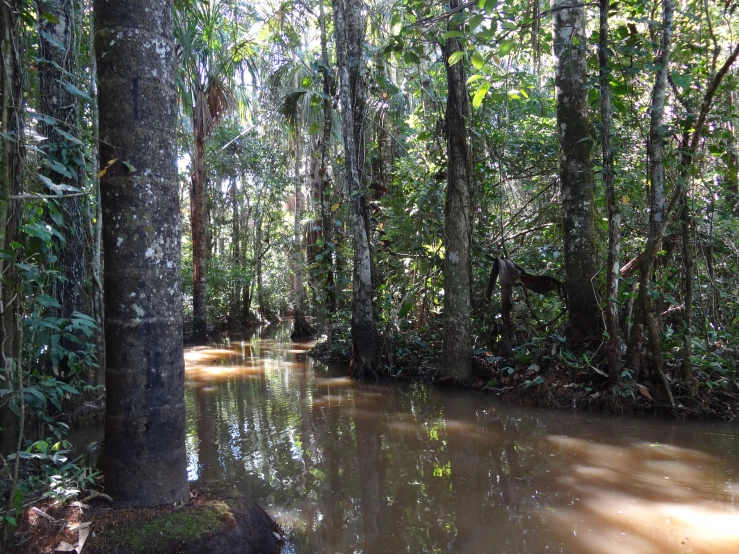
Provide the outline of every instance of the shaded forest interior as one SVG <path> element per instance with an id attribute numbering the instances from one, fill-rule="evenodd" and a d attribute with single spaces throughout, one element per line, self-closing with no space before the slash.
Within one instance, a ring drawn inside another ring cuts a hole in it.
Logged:
<path id="1" fill-rule="evenodd" d="M 254 2 L 247 0 L 94 0 L 7 0 L 1 4 L 0 91 L 0 477 L 2 541 L 7 545 L 24 503 L 43 494 L 68 500 L 66 491 L 98 486 L 101 472 L 76 462 L 65 466 L 61 486 L 48 485 L 67 459 L 69 423 L 97 410 L 106 410 L 106 492 L 131 508 L 187 500 L 183 341 L 201 345 L 222 329 L 262 326 L 292 316 L 294 340 L 319 339 L 311 354 L 322 360 L 345 363 L 356 380 L 414 379 L 479 389 L 526 404 L 733 420 L 739 410 L 739 70 L 739 2 L 631 0 L 585 4 L 570 0 L 482 0 L 429 3 L 421 0 Z"/>

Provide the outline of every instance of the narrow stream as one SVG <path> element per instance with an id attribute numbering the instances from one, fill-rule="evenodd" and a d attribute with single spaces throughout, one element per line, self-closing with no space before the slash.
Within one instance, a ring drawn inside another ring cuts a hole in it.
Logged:
<path id="1" fill-rule="evenodd" d="M 186 395 L 190 479 L 225 479 L 239 486 L 276 519 L 291 537 L 285 552 L 316 553 L 464 552 L 519 553 L 738 553 L 739 549 L 739 427 L 734 425 L 612 418 L 511 407 L 486 396 L 413 384 L 366 385 L 352 382 L 345 369 L 331 369 L 306 357 L 307 346 L 289 342 L 289 323 L 246 338 L 232 335 L 217 346 L 191 348 L 186 351 Z"/>

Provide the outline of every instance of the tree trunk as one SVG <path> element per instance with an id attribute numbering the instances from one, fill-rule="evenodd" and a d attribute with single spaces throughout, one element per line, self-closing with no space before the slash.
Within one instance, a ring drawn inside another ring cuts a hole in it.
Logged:
<path id="1" fill-rule="evenodd" d="M 602 129 L 603 181 L 605 192 L 608 216 L 609 240 L 608 250 L 606 294 L 606 329 L 609 336 L 607 351 L 609 374 L 609 383 L 613 386 L 617 385 L 620 379 L 622 356 L 622 342 L 619 315 L 620 305 L 618 301 L 621 240 L 621 215 L 614 188 L 614 157 L 612 141 L 612 109 L 610 93 L 610 73 L 608 43 L 609 29 L 608 14 L 611 0 L 600 0 L 599 64 L 600 94 Z"/>
<path id="2" fill-rule="evenodd" d="M 448 178 L 445 202 L 445 208 L 444 311 L 443 349 L 441 362 L 443 376 L 463 381 L 472 377 L 472 346 L 470 312 L 471 304 L 471 267 L 470 248 L 472 231 L 471 192 L 472 173 L 467 144 L 467 121 L 469 114 L 469 104 L 464 65 L 461 60 L 453 65 L 448 65 L 450 56 L 461 49 L 457 38 L 447 38 L 444 54 L 448 83 L 448 94 L 446 110 L 448 160 L 447 172 Z M 459 24 L 449 20 L 449 31 L 459 30 Z M 450 0 L 449 7 L 452 11 L 459 6 L 459 0 Z"/>
<path id="3" fill-rule="evenodd" d="M 233 285 L 233 290 L 231 300 L 231 308 L 235 318 L 238 310 L 239 301 L 241 297 L 241 279 L 236 275 L 239 271 L 241 258 L 240 239 L 240 227 L 239 210 L 237 188 L 237 180 L 234 178 L 231 183 L 230 192 L 230 196 L 232 211 L 232 260 L 231 269 Z"/>
<path id="4" fill-rule="evenodd" d="M 105 488 L 120 507 L 144 507 L 182 502 L 189 499 L 185 440 L 184 367 L 182 339 L 180 244 L 176 138 L 177 98 L 175 83 L 175 47 L 172 30 L 172 3 L 167 0 L 95 0 L 96 46 L 99 81 L 101 160 L 118 159 L 101 179 L 104 225 L 104 252 L 106 369 Z M 122 162 L 127 160 L 137 171 L 132 173 Z"/>
<path id="5" fill-rule="evenodd" d="M 263 288 L 262 263 L 263 219 L 261 213 L 256 216 L 255 225 L 256 229 L 255 234 L 255 267 L 257 290 L 257 294 L 258 312 L 262 317 L 266 317 L 265 312 L 266 308 Z"/>
<path id="6" fill-rule="evenodd" d="M 93 316 L 98 325 L 98 329 L 94 336 L 97 352 L 98 368 L 94 376 L 94 384 L 99 385 L 104 385 L 105 350 L 104 337 L 104 295 L 101 272 L 102 232 L 102 205 L 100 187 L 100 179 L 97 172 L 93 170 L 92 179 L 95 201 L 95 222 L 90 221 L 92 242 L 92 250 L 90 270 L 92 274 L 93 290 L 92 296 Z M 92 134 L 93 144 L 90 150 L 90 164 L 94 169 L 100 165 L 99 146 L 99 116 L 97 90 L 97 66 L 95 56 L 94 14 L 90 14 L 91 19 L 89 41 L 90 69 L 90 95 L 92 99 L 90 104 L 92 125 Z"/>
<path id="7" fill-rule="evenodd" d="M 22 8 L 20 1 L 12 0 L 0 4 L 0 97 L 0 129 L 3 134 L 0 138 L 1 151 L 0 158 L 0 249 L 9 250 L 11 241 L 16 240 L 19 211 L 18 202 L 12 202 L 10 196 L 20 192 L 22 180 L 23 147 L 24 111 L 15 108 L 23 104 L 21 58 L 22 43 L 19 18 Z M 0 256 L 0 303 L 0 367 L 8 377 L 2 387 L 17 390 L 19 384 L 15 377 L 14 360 L 18 338 L 17 333 L 17 302 L 12 301 L 15 293 L 6 285 L 17 280 L 13 267 L 7 267 L 5 258 Z M 7 402 L 0 406 L 0 426 L 4 430 L 0 435 L 0 454 L 6 455 L 15 452 L 19 433 L 18 418 L 10 409 Z"/>
<path id="8" fill-rule="evenodd" d="M 347 189 L 350 205 L 354 255 L 352 301 L 352 340 L 353 344 L 351 370 L 354 377 L 360 379 L 379 376 L 379 355 L 374 320 L 372 297 L 372 267 L 366 211 L 366 203 L 363 191 L 363 176 L 361 172 L 364 159 L 363 125 L 365 105 L 365 84 L 363 76 L 363 43 L 366 21 L 362 14 L 363 3 L 358 0 L 333 0 L 338 62 L 340 79 L 340 96 L 342 112 L 342 133 L 344 142 Z"/>
<path id="9" fill-rule="evenodd" d="M 206 273 L 207 269 L 206 234 L 205 191 L 204 193 L 205 171 L 204 159 L 205 153 L 205 132 L 197 117 L 193 119 L 194 136 L 194 150 L 190 197 L 193 268 L 193 341 L 205 341 L 207 334 L 207 326 Z"/>
<path id="10" fill-rule="evenodd" d="M 726 175 L 725 179 L 726 185 L 726 190 L 725 194 L 728 201 L 727 206 L 730 210 L 736 212 L 739 206 L 739 151 L 737 143 L 734 120 L 728 119 L 726 126 L 728 134 L 727 154 L 728 158 L 726 166 Z M 726 91 L 727 105 L 729 112 L 733 112 L 735 91 Z"/>
<path id="11" fill-rule="evenodd" d="M 665 216 L 663 143 L 664 133 L 663 122 L 665 98 L 669 65 L 674 11 L 675 7 L 674 0 L 663 0 L 663 31 L 657 64 L 659 68 L 656 75 L 650 107 L 650 124 L 649 149 L 651 192 L 650 197 L 650 228 L 640 268 L 640 280 L 639 299 L 641 306 L 643 320 L 646 325 L 648 341 L 652 355 L 652 371 L 661 381 L 672 406 L 674 406 L 674 400 L 663 370 L 663 361 L 661 345 L 661 331 L 658 319 L 654 312 L 649 292 L 651 285 L 656 256 L 663 234 L 663 220 Z"/>
<path id="12" fill-rule="evenodd" d="M 290 339 L 299 340 L 313 337 L 316 333 L 306 319 L 305 312 L 307 305 L 307 294 L 304 277 L 304 263 L 302 223 L 303 206 L 305 202 L 303 193 L 302 178 L 300 171 L 302 154 L 300 136 L 300 117 L 297 116 L 295 126 L 295 165 L 294 169 L 295 189 L 293 253 L 294 291 L 294 324 Z"/>
<path id="13" fill-rule="evenodd" d="M 567 335 L 570 340 L 577 342 L 590 337 L 597 337 L 601 324 L 597 302 L 592 281 L 596 274 L 596 256 L 594 226 L 594 193 L 591 169 L 587 93 L 586 82 L 588 77 L 586 64 L 587 44 L 585 33 L 585 13 L 584 4 L 568 0 L 552 0 L 552 14 L 554 25 L 554 44 L 557 126 L 560 146 L 559 166 L 562 196 L 562 214 L 564 238 L 564 254 L 568 316 Z"/>
<path id="14" fill-rule="evenodd" d="M 86 176 L 86 171 L 83 146 L 70 140 L 61 133 L 78 137 L 80 130 L 79 99 L 63 86 L 76 71 L 77 54 L 74 34 L 76 29 L 75 12 L 72 0 L 37 0 L 37 10 L 39 15 L 39 53 L 42 60 L 39 64 L 40 105 L 42 113 L 54 119 L 54 124 L 42 123 L 42 134 L 48 139 L 43 144 L 47 161 L 57 164 L 67 170 L 71 176 L 65 176 L 48 166 L 40 172 L 55 183 L 80 188 Z M 58 264 L 62 278 L 53 280 L 54 295 L 60 305 L 58 316 L 69 320 L 75 311 L 89 314 L 92 310 L 90 298 L 86 291 L 89 254 L 86 224 L 88 217 L 85 196 L 70 196 L 56 201 L 63 222 L 59 227 L 66 240 L 58 242 Z M 63 339 L 62 346 L 70 351 L 76 351 L 86 339 L 83 334 L 77 333 L 77 340 Z M 62 360 L 62 372 L 67 371 L 66 360 Z"/>
<path id="15" fill-rule="evenodd" d="M 326 31 L 326 21 L 323 0 L 319 3 L 320 11 L 320 20 L 322 73 L 323 105 L 323 125 L 320 148 L 320 166 L 317 178 L 320 195 L 322 226 L 322 231 L 324 242 L 324 260 L 326 255 L 330 258 L 324 262 L 326 266 L 325 289 L 328 339 L 330 345 L 332 318 L 336 309 L 336 302 L 334 268 L 335 247 L 333 235 L 333 221 L 330 203 L 330 191 L 327 186 L 329 182 L 327 163 L 329 145 L 331 140 L 332 118 L 332 101 L 335 91 L 334 79 L 329 72 L 329 62 Z"/>

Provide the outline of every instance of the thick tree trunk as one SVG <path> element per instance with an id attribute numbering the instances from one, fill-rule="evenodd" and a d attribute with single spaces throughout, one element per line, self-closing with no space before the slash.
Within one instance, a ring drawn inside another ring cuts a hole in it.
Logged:
<path id="1" fill-rule="evenodd" d="M 129 161 L 137 172 L 132 172 L 121 162 L 113 164 L 101 180 L 104 224 L 104 253 L 106 365 L 105 488 L 120 507 L 155 506 L 189 500 L 185 443 L 184 368 L 182 340 L 180 241 L 176 139 L 177 97 L 175 85 L 175 46 L 172 34 L 172 3 L 168 0 L 95 0 L 96 48 L 99 77 L 101 160 Z"/>
<path id="2" fill-rule="evenodd" d="M 552 0 L 551 6 L 554 25 L 554 46 L 557 125 L 560 146 L 559 166 L 562 196 L 562 214 L 564 237 L 564 253 L 568 315 L 567 336 L 574 342 L 599 335 L 601 324 L 597 302 L 592 281 L 596 274 L 596 256 L 594 226 L 594 194 L 591 168 L 586 81 L 588 77 L 586 64 L 587 44 L 585 33 L 585 13 L 584 4 L 571 0 Z"/>
<path id="3" fill-rule="evenodd" d="M 350 199 L 354 257 L 352 301 L 352 337 L 353 347 L 351 369 L 354 377 L 360 379 L 379 376 L 379 355 L 374 320 L 372 297 L 372 266 L 366 212 L 366 203 L 362 185 L 363 177 L 361 170 L 364 158 L 363 124 L 365 104 L 365 84 L 363 78 L 363 43 L 366 21 L 362 13 L 363 3 L 358 0 L 333 0 L 338 62 L 340 79 L 340 96 L 342 112 L 342 131 L 344 142 L 347 192 Z"/>
<path id="4" fill-rule="evenodd" d="M 205 181 L 205 167 L 204 163 L 205 149 L 205 131 L 198 125 L 198 121 L 194 120 L 194 143 L 193 172 L 191 178 L 190 203 L 191 213 L 191 227 L 193 259 L 193 341 L 204 341 L 207 335 L 207 304 L 206 295 L 207 291 L 206 282 L 207 265 L 206 242 L 206 218 L 204 185 Z"/>
<path id="5" fill-rule="evenodd" d="M 472 174 L 467 144 L 467 119 L 469 115 L 469 104 L 464 65 L 461 60 L 449 66 L 449 57 L 461 49 L 456 38 L 449 38 L 446 42 L 444 54 L 448 83 L 448 94 L 446 112 L 448 158 L 447 167 L 448 178 L 445 202 L 444 270 L 444 326 L 442 360 L 441 360 L 443 376 L 463 381 L 472 376 L 472 346 L 470 312 L 471 304 L 471 265 L 470 250 L 472 230 L 471 193 Z M 458 7 L 459 0 L 449 0 L 450 11 Z M 459 23 L 449 22 L 449 31 L 459 30 Z"/>
<path id="6" fill-rule="evenodd" d="M 600 0 L 599 66 L 601 115 L 602 125 L 603 180 L 605 192 L 608 216 L 609 240 L 608 250 L 606 294 L 606 329 L 609 336 L 607 352 L 609 372 L 609 383 L 616 386 L 620 379 L 622 356 L 622 342 L 619 315 L 620 305 L 618 301 L 621 240 L 621 215 L 614 188 L 614 157 L 612 141 L 612 109 L 610 93 L 610 73 L 608 43 L 609 30 L 608 15 L 611 0 Z"/>

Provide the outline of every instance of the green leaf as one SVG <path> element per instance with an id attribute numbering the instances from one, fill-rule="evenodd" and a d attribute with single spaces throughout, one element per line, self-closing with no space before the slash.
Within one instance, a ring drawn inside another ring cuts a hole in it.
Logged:
<path id="1" fill-rule="evenodd" d="M 309 135 L 313 135 L 317 133 L 321 130 L 321 127 L 319 123 L 315 122 L 313 122 L 310 127 L 309 130 Z"/>
<path id="2" fill-rule="evenodd" d="M 413 307 L 413 303 L 411 302 L 406 302 L 401 308 L 398 313 L 398 318 L 401 319 L 405 318 L 410 312 Z"/>
<path id="3" fill-rule="evenodd" d="M 505 56 L 516 46 L 517 42 L 511 39 L 502 41 L 499 47 L 499 56 Z"/>
<path id="4" fill-rule="evenodd" d="M 450 66 L 454 65 L 455 64 L 464 56 L 464 52 L 462 51 L 456 51 L 458 52 L 454 52 L 451 56 L 449 56 L 448 62 Z"/>
<path id="5" fill-rule="evenodd" d="M 22 227 L 23 232 L 29 235 L 40 239 L 45 242 L 49 241 L 52 236 L 51 232 L 47 229 L 45 225 L 40 223 L 35 223 L 33 224 L 28 224 Z M 22 264 L 17 264 L 18 268 Z"/>
<path id="6" fill-rule="evenodd" d="M 53 14 L 47 11 L 45 11 L 41 13 L 41 18 L 51 23 L 55 24 L 59 23 L 59 21 L 57 17 Z"/>
<path id="7" fill-rule="evenodd" d="M 420 58 L 419 57 L 414 51 L 410 50 L 406 50 L 404 54 L 404 62 L 410 65 L 418 64 L 420 62 Z"/>
<path id="8" fill-rule="evenodd" d="M 479 74 L 474 74 L 467 80 L 466 84 L 468 85 L 473 83 L 481 79 L 483 79 L 483 76 Z"/>
<path id="9" fill-rule="evenodd" d="M 682 75 L 673 72 L 669 75 L 677 87 L 683 90 L 689 88 L 692 82 L 692 77 L 690 74 Z"/>
<path id="10" fill-rule="evenodd" d="M 38 176 L 46 186 L 58 196 L 62 196 L 65 191 L 74 192 L 78 192 L 81 190 L 70 185 L 62 184 L 57 184 L 47 177 L 38 173 Z"/>
<path id="11" fill-rule="evenodd" d="M 127 161 L 123 161 L 122 163 L 128 168 L 131 173 L 133 173 L 137 171 L 137 170 L 131 163 Z"/>
<path id="12" fill-rule="evenodd" d="M 63 43 L 49 33 L 45 31 L 40 31 L 39 33 L 41 36 L 43 38 L 56 49 L 65 53 L 66 49 Z"/>
<path id="13" fill-rule="evenodd" d="M 47 159 L 44 160 L 44 165 L 48 167 L 57 173 L 71 179 L 73 174 L 62 164 L 55 160 Z"/>
<path id="14" fill-rule="evenodd" d="M 441 37 L 445 39 L 451 38 L 455 38 L 464 37 L 465 35 L 463 32 L 455 30 L 451 31 L 449 31 L 445 33 L 445 34 Z"/>
<path id="15" fill-rule="evenodd" d="M 83 98 L 90 101 L 92 100 L 90 96 L 84 91 L 80 89 L 73 84 L 66 81 L 61 80 L 57 80 L 68 92 L 72 94 Z"/>
<path id="16" fill-rule="evenodd" d="M 498 4 L 497 0 L 486 0 L 484 3 L 484 8 L 486 12 L 488 15 L 492 14 L 495 10 Z"/>
<path id="17" fill-rule="evenodd" d="M 479 14 L 473 16 L 470 20 L 469 26 L 469 30 L 472 32 L 482 23 L 483 19 L 483 15 Z"/>
<path id="18" fill-rule="evenodd" d="M 24 394 L 35 398 L 39 401 L 41 405 L 46 405 L 47 400 L 45 396 L 39 391 L 33 387 L 25 387 L 24 390 Z"/>
<path id="19" fill-rule="evenodd" d="M 58 301 L 53 297 L 47 294 L 41 294 L 34 299 L 40 305 L 46 308 L 57 308 L 61 307 Z"/>
<path id="20" fill-rule="evenodd" d="M 480 51 L 475 50 L 472 56 L 471 60 L 472 64 L 477 70 L 481 70 L 484 65 L 484 60 L 482 56 L 479 52 Z"/>
<path id="21" fill-rule="evenodd" d="M 72 135 L 58 128 L 57 127 L 57 132 L 66 139 L 74 144 L 81 146 L 83 146 L 83 145 L 82 141 L 81 141 Z"/>
<path id="22" fill-rule="evenodd" d="M 486 81 L 481 86 L 476 92 L 473 98 L 472 106 L 476 109 L 480 107 L 484 98 L 491 86 L 491 83 Z"/>

